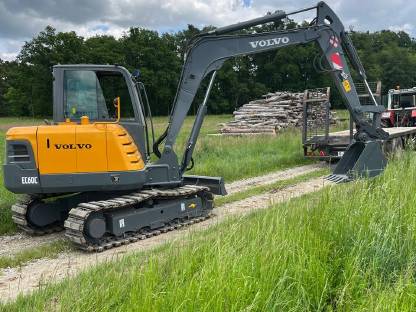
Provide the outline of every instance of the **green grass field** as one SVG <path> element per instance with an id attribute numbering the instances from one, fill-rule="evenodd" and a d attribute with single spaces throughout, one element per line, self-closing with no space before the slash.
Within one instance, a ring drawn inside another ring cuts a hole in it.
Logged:
<path id="1" fill-rule="evenodd" d="M 86 271 L 74 278 L 52 286 L 48 286 L 30 296 L 21 297 L 14 303 L 2 307 L 8 311 L 38 311 L 51 310 L 74 311 L 123 311 L 127 310 L 156 311 L 414 311 L 416 307 L 415 261 L 416 257 L 416 217 L 414 206 L 416 199 L 416 155 L 409 152 L 392 161 L 383 175 L 375 179 L 340 185 L 279 205 L 266 211 L 260 211 L 243 218 L 233 219 L 202 232 L 194 233 L 189 241 L 172 243 L 152 252 L 131 255 Z"/>
<path id="2" fill-rule="evenodd" d="M 231 119 L 232 115 L 222 115 L 220 116 L 207 116 L 204 123 L 194 154 L 195 166 L 189 173 L 194 174 L 224 177 L 225 181 L 229 182 L 243 178 L 260 175 L 272 171 L 300 165 L 311 161 L 304 159 L 301 144 L 301 135 L 299 129 L 284 131 L 277 136 L 229 137 L 209 136 L 218 132 L 219 124 Z M 11 220 L 10 207 L 17 197 L 2 186 L 2 176 L 0 176 L 0 235 L 17 231 Z M 12 126 L 42 124 L 43 120 L 0 118 L 0 160 L 4 160 L 4 136 L 7 129 Z M 178 138 L 177 150 L 180 156 L 193 123 L 193 117 L 188 117 Z M 154 121 L 156 134 L 162 133 L 167 123 L 167 117 L 155 117 Z"/>

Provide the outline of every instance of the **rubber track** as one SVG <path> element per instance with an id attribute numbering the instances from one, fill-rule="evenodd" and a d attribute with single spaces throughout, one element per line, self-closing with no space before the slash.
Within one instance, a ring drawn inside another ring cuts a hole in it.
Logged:
<path id="1" fill-rule="evenodd" d="M 79 248 L 91 252 L 101 252 L 105 250 L 141 240 L 154 236 L 202 221 L 210 217 L 209 214 L 202 216 L 184 220 L 176 220 L 160 228 L 153 230 L 140 230 L 136 232 L 129 232 L 120 237 L 110 236 L 105 237 L 98 243 L 92 243 L 85 237 L 83 229 L 89 215 L 94 212 L 101 211 L 106 211 L 131 206 L 152 199 L 162 199 L 177 198 L 204 193 L 210 190 L 206 187 L 191 185 L 186 185 L 173 189 L 168 189 L 164 190 L 156 189 L 144 190 L 106 200 L 81 203 L 75 208 L 71 209 L 68 217 L 64 224 L 65 230 L 65 236 Z"/>
<path id="2" fill-rule="evenodd" d="M 11 208 L 12 212 L 12 218 L 15 224 L 21 229 L 25 232 L 31 235 L 38 235 L 38 236 L 52 233 L 61 231 L 64 229 L 63 225 L 57 225 L 55 224 L 40 228 L 38 227 L 32 227 L 27 220 L 27 209 L 33 202 L 43 198 L 35 195 L 25 195 L 18 199 L 18 201 L 14 204 L 13 204 Z"/>

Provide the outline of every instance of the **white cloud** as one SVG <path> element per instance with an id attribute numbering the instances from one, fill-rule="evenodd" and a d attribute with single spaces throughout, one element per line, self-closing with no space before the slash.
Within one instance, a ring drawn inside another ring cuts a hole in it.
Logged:
<path id="1" fill-rule="evenodd" d="M 399 25 L 395 25 L 389 26 L 389 30 L 397 32 L 400 31 L 404 31 L 408 33 L 414 33 L 415 27 L 415 26 L 409 23 L 404 23 L 406 24 Z"/>
<path id="2" fill-rule="evenodd" d="M 24 40 L 20 40 L 4 39 L 5 40 L 0 40 L 0 59 L 8 61 L 15 59 L 20 49 L 24 43 Z"/>
<path id="3" fill-rule="evenodd" d="M 9 52 L 11 53 L 4 52 L 0 52 L 0 59 L 6 61 L 12 61 L 17 57 L 18 53 L 18 51 L 14 51 L 16 52 Z"/>
<path id="4" fill-rule="evenodd" d="M 260 16 L 279 9 L 289 11 L 315 5 L 316 1 L 310 0 L 163 0 L 36 0 L 0 0 L 0 59 L 11 59 L 16 55 L 25 40 L 29 40 L 48 25 L 52 25 L 59 31 L 75 31 L 80 35 L 86 37 L 105 34 L 119 37 L 131 26 L 139 26 L 164 31 L 174 31 L 182 29 L 189 23 L 199 27 L 209 25 L 222 26 Z M 382 29 L 403 30 L 415 35 L 415 28 L 413 24 L 413 17 L 416 12 L 416 3 L 402 0 L 383 0 L 373 1 L 351 0 L 347 1 L 337 0 L 326 0 L 337 13 L 347 28 L 351 25 L 356 30 L 378 30 Z M 301 14 L 296 20 L 310 19 L 314 12 L 309 14 Z"/>

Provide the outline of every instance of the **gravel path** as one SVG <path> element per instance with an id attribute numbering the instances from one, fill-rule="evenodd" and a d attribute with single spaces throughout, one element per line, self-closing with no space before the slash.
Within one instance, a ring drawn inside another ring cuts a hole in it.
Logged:
<path id="1" fill-rule="evenodd" d="M 66 277 L 74 276 L 82 270 L 102 262 L 111 261 L 133 252 L 137 252 L 148 250 L 167 242 L 173 242 L 179 239 L 183 241 L 190 232 L 204 229 L 221 222 L 225 219 L 232 216 L 243 216 L 255 210 L 264 209 L 269 207 L 271 203 L 280 203 L 302 195 L 316 191 L 332 183 L 325 181 L 322 177 L 299 183 L 274 192 L 258 195 L 239 201 L 224 205 L 214 210 L 216 217 L 207 220 L 185 229 L 171 232 L 131 244 L 108 250 L 98 254 L 94 254 L 77 251 L 60 255 L 55 259 L 42 259 L 34 261 L 20 268 L 11 268 L 0 271 L 0 300 L 4 301 L 13 300 L 20 294 L 27 294 L 42 287 L 48 283 L 57 282 Z"/>
<path id="2" fill-rule="evenodd" d="M 42 236 L 30 236 L 22 232 L 16 235 L 6 236 L 0 236 L 0 257 L 5 256 L 10 256 L 21 251 L 25 249 L 29 249 L 43 245 L 57 240 L 61 238 L 62 239 L 64 238 L 63 233 L 64 232 L 60 232 Z"/>
<path id="3" fill-rule="evenodd" d="M 242 180 L 241 180 L 226 184 L 227 194 L 231 194 L 247 190 L 252 187 L 274 183 L 278 181 L 290 179 L 305 174 L 324 168 L 325 165 L 321 164 L 313 164 L 309 165 L 301 166 L 275 172 L 265 175 Z M 59 239 L 65 239 L 63 232 L 42 236 L 31 236 L 21 233 L 14 235 L 4 236 L 0 236 L 0 256 L 10 256 L 25 249 L 38 247 L 45 244 L 50 243 Z"/>
<path id="4" fill-rule="evenodd" d="M 325 162 L 322 162 L 318 164 L 313 164 L 302 166 L 292 168 L 284 170 L 271 173 L 266 175 L 245 179 L 226 184 L 226 189 L 229 195 L 230 194 L 241 192 L 253 187 L 267 185 L 280 181 L 294 178 L 301 175 L 313 172 L 328 166 Z"/>

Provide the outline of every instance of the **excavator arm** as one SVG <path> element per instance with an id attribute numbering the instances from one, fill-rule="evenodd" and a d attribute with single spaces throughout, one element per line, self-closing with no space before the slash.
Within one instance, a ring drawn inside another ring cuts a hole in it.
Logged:
<path id="1" fill-rule="evenodd" d="M 320 2 L 314 7 L 290 13 L 278 12 L 264 17 L 241 23 L 220 28 L 198 36 L 192 40 L 188 48 L 186 59 L 183 68 L 168 127 L 165 133 L 157 144 L 165 139 L 165 145 L 158 164 L 177 164 L 178 160 L 174 150 L 174 144 L 188 112 L 203 79 L 209 74 L 213 72 L 209 91 L 216 73 L 227 59 L 238 56 L 249 55 L 279 49 L 289 46 L 316 42 L 322 52 L 320 61 L 322 70 L 329 73 L 343 98 L 346 106 L 350 112 L 357 129 L 355 140 L 363 144 L 388 138 L 388 134 L 380 128 L 381 112 L 385 111 L 383 106 L 379 106 L 375 100 L 373 105 L 361 106 L 359 99 L 347 62 L 347 58 L 366 84 L 366 74 L 355 49 L 339 18 L 324 2 Z M 249 34 L 228 34 L 253 26 L 280 20 L 294 14 L 313 9 L 317 11 L 316 17 L 308 27 L 298 28 L 291 30 Z M 178 172 L 173 176 L 181 176 L 189 164 L 192 154 L 206 110 L 207 93 L 204 102 L 200 107 L 180 166 L 173 165 Z M 380 155 L 382 164 L 371 165 L 371 159 L 366 159 L 363 168 L 371 171 L 375 170 L 372 175 L 378 174 L 385 167 L 385 159 Z M 347 152 L 344 157 L 350 159 L 342 174 L 347 175 L 353 168 L 359 156 L 356 151 L 351 155 Z M 372 120 L 368 122 L 367 113 L 372 113 Z M 368 154 L 372 155 L 373 151 Z"/>

